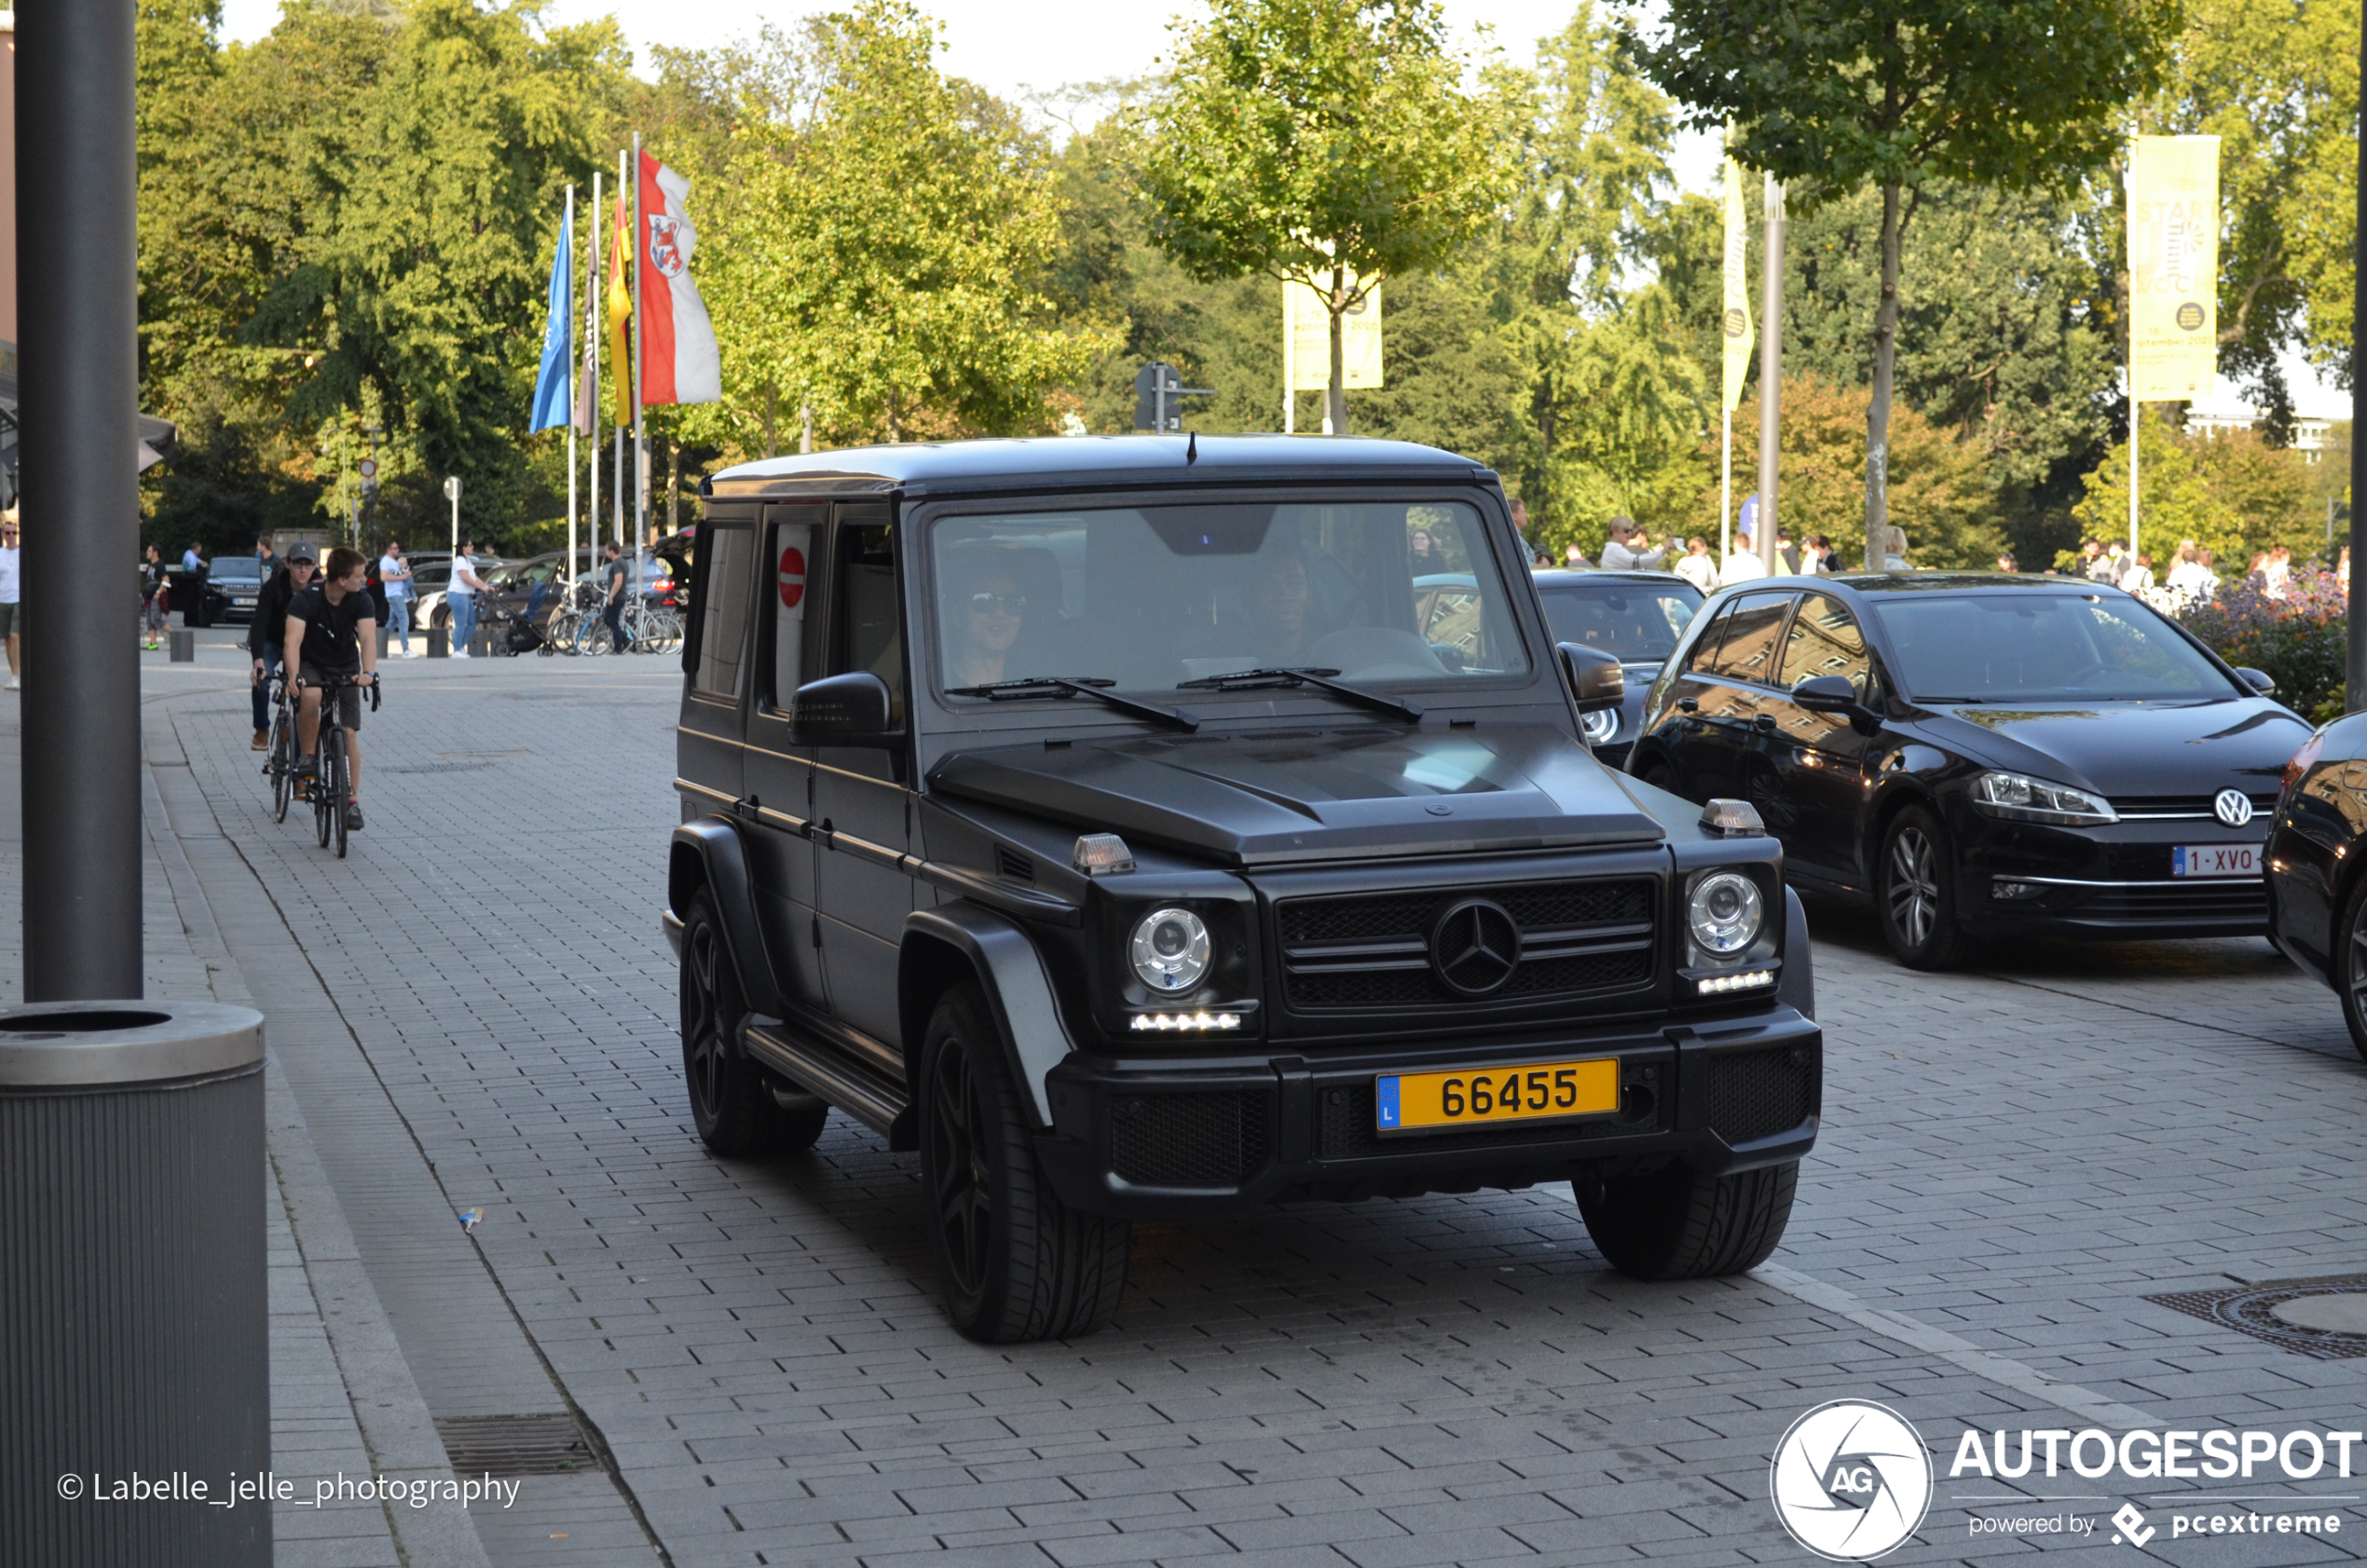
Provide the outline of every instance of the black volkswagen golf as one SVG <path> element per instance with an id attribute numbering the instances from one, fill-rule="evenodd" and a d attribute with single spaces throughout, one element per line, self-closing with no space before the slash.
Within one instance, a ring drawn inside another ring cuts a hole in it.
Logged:
<path id="1" fill-rule="evenodd" d="M 2264 934 L 2267 910 L 2260 852 L 2283 769 L 2310 730 L 2267 695 L 2274 684 L 2258 671 L 2233 669 L 2143 602 L 2110 587 L 2068 579 L 1915 572 L 1765 580 L 1721 593 L 1696 618 L 1653 688 L 1630 771 L 1695 799 L 1737 796 L 1753 801 L 1786 849 L 1787 878 L 1799 887 L 1873 902 L 1893 953 L 1913 968 L 1947 968 L 1975 937 L 2015 934 L 2103 938 Z"/>

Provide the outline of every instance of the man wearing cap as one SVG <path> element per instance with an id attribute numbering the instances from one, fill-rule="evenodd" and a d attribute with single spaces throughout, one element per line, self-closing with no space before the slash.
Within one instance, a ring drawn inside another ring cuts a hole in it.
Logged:
<path id="1" fill-rule="evenodd" d="M 283 661 L 281 640 L 271 634 L 272 629 L 283 627 L 291 601 L 310 583 L 318 566 L 315 546 L 300 541 L 289 547 L 281 566 L 262 587 L 246 643 L 253 662 L 251 676 L 253 726 L 253 750 L 267 750 L 270 712 L 269 680 Z"/>

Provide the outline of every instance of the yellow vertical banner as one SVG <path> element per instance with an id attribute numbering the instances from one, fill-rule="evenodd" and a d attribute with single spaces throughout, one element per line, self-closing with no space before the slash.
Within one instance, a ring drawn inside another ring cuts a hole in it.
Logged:
<path id="1" fill-rule="evenodd" d="M 1731 157 L 1725 160 L 1725 184 L 1722 329 L 1723 342 L 1723 408 L 1730 412 L 1736 406 L 1747 377 L 1755 347 L 1746 272 L 1747 214 L 1744 192 L 1744 174 L 1740 165 Z"/>
<path id="2" fill-rule="evenodd" d="M 2131 397 L 2135 402 L 2192 400 L 2210 396 L 2215 387 L 2219 225 L 2218 171 L 2220 138 L 2213 136 L 2139 137 L 2133 141 L 2128 183 L 2128 249 L 2130 282 L 2129 377 Z"/>
<path id="3" fill-rule="evenodd" d="M 1287 371 L 1293 390 L 1324 390 L 1330 386 L 1329 312 L 1323 297 L 1301 282 L 1283 283 Z M 1380 286 L 1377 282 L 1342 318 L 1344 387 L 1349 389 L 1383 387 Z"/>

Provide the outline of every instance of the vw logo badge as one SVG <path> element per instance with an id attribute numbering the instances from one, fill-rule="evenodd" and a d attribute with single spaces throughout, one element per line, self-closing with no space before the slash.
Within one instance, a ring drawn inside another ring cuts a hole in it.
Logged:
<path id="1" fill-rule="evenodd" d="M 1454 904 L 1439 918 L 1431 933 L 1430 947 L 1432 967 L 1442 982 L 1458 994 L 1475 997 L 1493 993 L 1508 981 L 1521 960 L 1521 934 L 1518 925 L 1500 905 L 1486 899 L 1470 899 Z"/>
<path id="2" fill-rule="evenodd" d="M 1922 1524 L 1935 1486 L 1931 1460 L 1919 1432 L 1885 1406 L 1859 1400 L 1838 1400 L 1817 1407 L 1795 1422 L 1781 1439 L 1771 1465 L 1771 1496 L 1780 1520 L 1798 1542 L 1815 1555 L 1834 1561 L 1868 1561 L 1882 1556 L 1905 1542 Z"/>
<path id="3" fill-rule="evenodd" d="M 2253 808 L 2248 796 L 2240 790 L 2230 788 L 2222 790 L 2215 798 L 2213 808 L 2216 818 L 2228 827 L 2238 828 L 2248 825 L 2253 814 Z"/>

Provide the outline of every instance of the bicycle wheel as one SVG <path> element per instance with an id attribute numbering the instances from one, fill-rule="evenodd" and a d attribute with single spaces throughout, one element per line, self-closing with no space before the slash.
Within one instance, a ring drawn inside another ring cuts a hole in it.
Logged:
<path id="1" fill-rule="evenodd" d="M 274 824 L 284 824 L 294 795 L 295 755 L 294 726 L 286 703 L 276 703 L 266 768 L 272 780 Z"/>
<path id="2" fill-rule="evenodd" d="M 329 705 L 324 702 L 315 754 L 316 766 L 310 786 L 315 813 L 316 835 L 319 845 L 326 849 L 331 841 L 333 810 L 328 803 L 332 795 L 331 785 L 332 737 L 336 733 L 328 721 L 331 716 Z"/>
<path id="3" fill-rule="evenodd" d="M 344 730 L 325 728 L 329 715 L 324 705 L 324 731 L 322 741 L 322 776 L 328 782 L 329 813 L 333 847 L 336 858 L 345 858 L 348 851 L 348 833 L 345 807 L 350 793 L 348 756 Z"/>
<path id="4" fill-rule="evenodd" d="M 587 615 L 580 623 L 572 647 L 577 654 L 588 657 L 601 656 L 610 651 L 610 638 L 604 621 L 598 618 Z"/>

